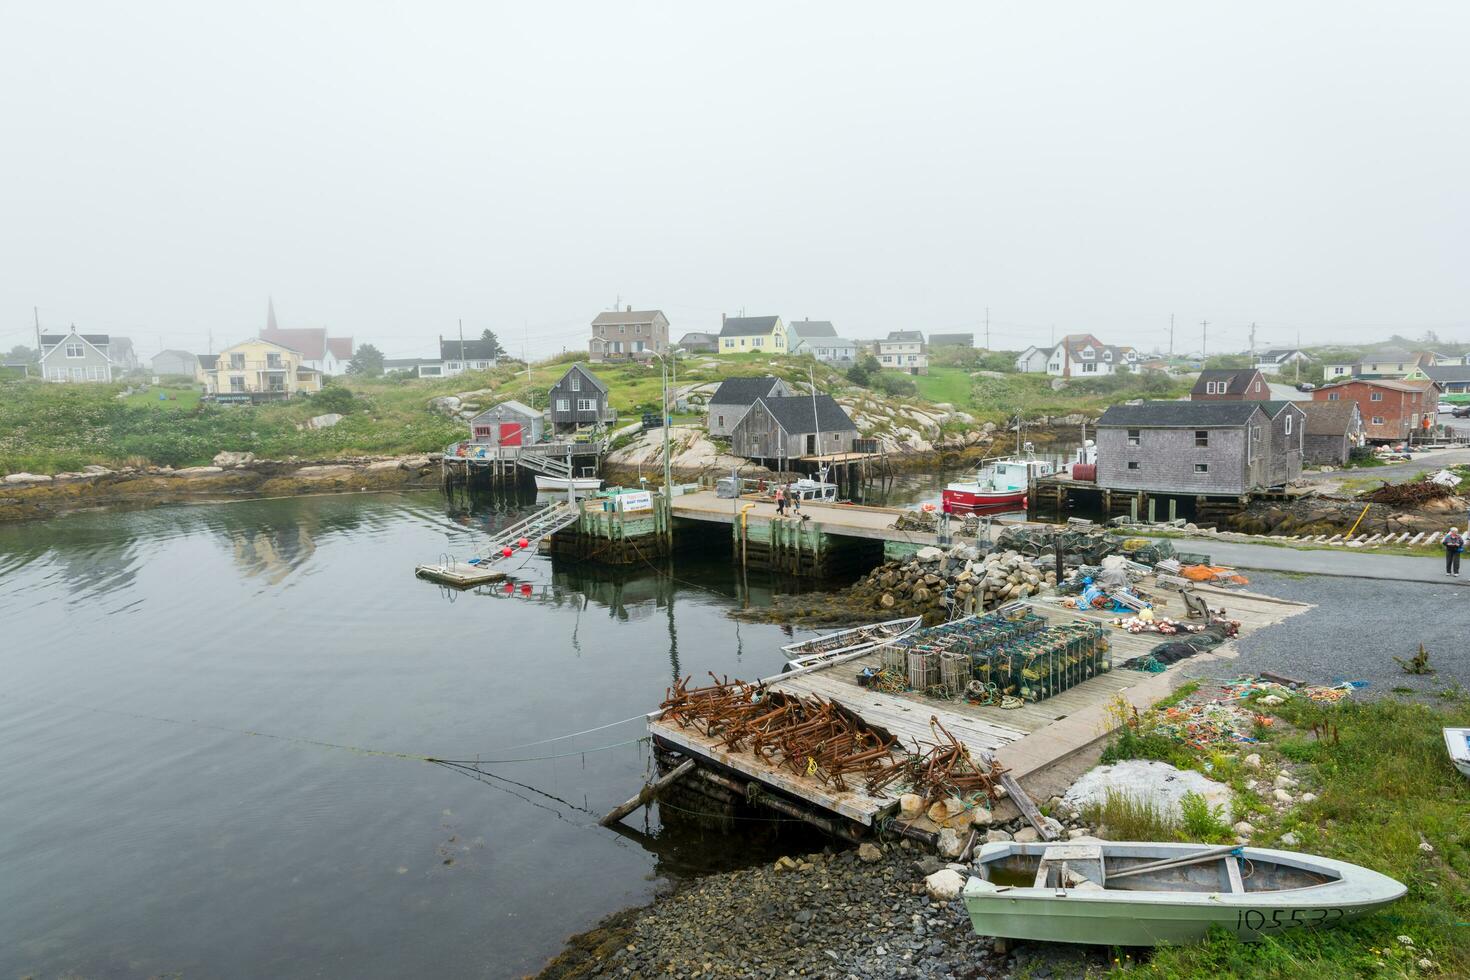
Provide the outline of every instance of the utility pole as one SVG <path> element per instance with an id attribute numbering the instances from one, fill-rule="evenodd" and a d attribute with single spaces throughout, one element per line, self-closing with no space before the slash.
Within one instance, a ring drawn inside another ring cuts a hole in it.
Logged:
<path id="1" fill-rule="evenodd" d="M 1170 318 L 1169 339 L 1169 354 L 1171 358 L 1174 354 L 1174 342 L 1175 320 L 1175 314 L 1171 313 Z"/>
<path id="2" fill-rule="evenodd" d="M 37 306 L 33 306 L 33 314 L 35 326 L 37 356 L 39 358 L 42 352 L 41 343 L 41 331 L 39 323 L 39 315 Z"/>
<path id="3" fill-rule="evenodd" d="M 458 319 L 459 339 L 460 355 L 461 371 L 465 370 L 467 366 L 465 359 L 465 351 L 463 329 L 462 318 Z"/>
<path id="4" fill-rule="evenodd" d="M 1250 327 L 1249 339 L 1250 349 L 1250 355 L 1253 363 L 1256 351 L 1256 343 L 1255 339 L 1256 333 L 1256 323 L 1253 321 Z"/>
<path id="5" fill-rule="evenodd" d="M 990 332 L 990 311 L 988 305 L 985 310 L 985 348 L 988 353 L 991 349 Z"/>
<path id="6" fill-rule="evenodd" d="M 1202 360 L 1207 357 L 1207 332 L 1208 320 L 1201 320 L 1202 334 Z"/>

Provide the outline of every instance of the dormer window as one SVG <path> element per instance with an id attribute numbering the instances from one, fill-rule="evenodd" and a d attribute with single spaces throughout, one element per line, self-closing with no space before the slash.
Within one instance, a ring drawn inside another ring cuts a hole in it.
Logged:
<path id="1" fill-rule="evenodd" d="M 1081 356 L 1086 359 L 1094 358 L 1094 351 L 1090 346 L 1081 350 Z"/>

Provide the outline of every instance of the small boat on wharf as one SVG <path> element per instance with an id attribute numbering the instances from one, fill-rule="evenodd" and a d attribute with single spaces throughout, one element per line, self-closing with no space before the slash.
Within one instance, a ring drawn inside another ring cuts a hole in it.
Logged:
<path id="1" fill-rule="evenodd" d="M 1445 727 L 1443 731 L 1443 736 L 1451 762 L 1460 773 L 1470 779 L 1470 728 L 1460 727 Z"/>
<path id="2" fill-rule="evenodd" d="M 549 476 L 538 474 L 534 477 L 537 491 L 551 491 L 572 489 L 579 491 L 594 491 L 600 489 L 602 485 L 602 479 L 595 477 L 580 477 L 570 478 Z"/>
<path id="3" fill-rule="evenodd" d="M 782 651 L 790 661 L 783 672 L 828 662 L 837 658 L 868 651 L 909 634 L 920 626 L 923 617 L 913 616 L 870 624 L 821 635 L 783 646 Z"/>
<path id="4" fill-rule="evenodd" d="M 1097 843 L 987 843 L 978 854 L 979 876 L 970 878 L 962 895 L 977 934 L 1004 938 L 1122 946 L 1179 945 L 1202 940 L 1215 925 L 1246 941 L 1256 941 L 1295 929 L 1330 927 L 1371 913 L 1405 896 L 1405 885 L 1371 869 L 1319 856 L 1247 846 L 1112 841 Z"/>

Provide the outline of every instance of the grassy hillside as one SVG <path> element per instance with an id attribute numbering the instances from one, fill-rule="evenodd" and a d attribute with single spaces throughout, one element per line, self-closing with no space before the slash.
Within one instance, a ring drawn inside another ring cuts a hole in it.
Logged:
<path id="1" fill-rule="evenodd" d="M 484 405 L 510 397 L 544 409 L 550 386 L 579 355 L 569 354 L 529 367 L 510 365 L 449 379 L 339 379 L 315 397 L 253 407 L 217 407 L 202 403 L 189 385 L 155 387 L 120 398 L 121 385 L 66 385 L 0 380 L 0 473 L 73 471 L 94 463 L 113 467 L 131 463 L 182 466 L 207 464 L 219 450 L 251 451 L 264 458 L 313 458 L 436 451 L 464 434 L 464 424 L 427 410 L 434 396 L 484 390 L 472 400 Z M 1053 391 L 1048 377 L 988 372 L 975 364 L 938 365 L 930 375 L 913 378 L 920 393 L 912 397 L 872 396 L 892 408 L 948 403 L 982 421 L 1004 422 L 1019 410 L 1028 417 L 1100 412 L 1109 404 L 1136 397 L 1175 397 L 1188 389 L 1186 383 L 1159 375 L 1139 375 L 1071 382 L 1063 391 Z M 863 393 L 840 372 L 805 358 L 748 354 L 692 357 L 678 363 L 678 388 L 743 375 L 775 374 L 795 384 L 813 377 L 820 389 L 838 395 Z M 624 419 L 635 420 L 645 411 L 657 411 L 661 384 L 658 363 L 598 365 L 593 370 L 610 388 L 612 405 Z M 307 418 L 329 411 L 346 416 L 333 428 L 318 431 L 298 428 Z"/>

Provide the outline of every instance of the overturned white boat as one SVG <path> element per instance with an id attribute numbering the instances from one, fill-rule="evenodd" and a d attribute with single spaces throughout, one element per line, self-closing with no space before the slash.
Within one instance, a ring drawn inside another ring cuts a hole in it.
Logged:
<path id="1" fill-rule="evenodd" d="M 1214 925 L 1250 942 L 1296 929 L 1328 927 L 1368 914 L 1405 896 L 1405 885 L 1375 871 L 1325 857 L 1263 848 L 1175 843 L 1126 842 L 1031 844 L 997 842 L 984 845 L 978 857 L 979 877 L 970 878 L 962 895 L 977 934 L 1004 938 L 1124 946 L 1184 944 L 1201 940 Z"/>
<path id="2" fill-rule="evenodd" d="M 791 670 L 831 661 L 838 658 L 865 652 L 902 637 L 918 628 L 923 618 L 915 616 L 875 623 L 825 634 L 783 646 L 782 650 L 790 662 L 784 670 Z"/>
<path id="3" fill-rule="evenodd" d="M 1445 727 L 1443 731 L 1443 736 L 1451 762 L 1461 774 L 1470 777 L 1470 728 L 1458 727 Z"/>

